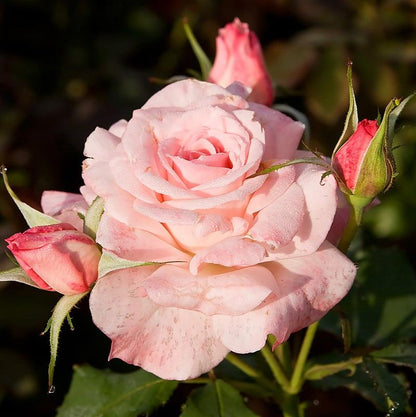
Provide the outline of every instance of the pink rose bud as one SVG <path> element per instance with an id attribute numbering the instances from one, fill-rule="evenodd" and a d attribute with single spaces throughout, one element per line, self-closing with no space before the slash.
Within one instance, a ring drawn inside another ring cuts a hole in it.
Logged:
<path id="1" fill-rule="evenodd" d="M 214 63 L 209 75 L 208 81 L 218 84 L 223 87 L 227 87 L 234 82 L 239 81 L 253 90 L 247 100 L 267 105 L 271 105 L 274 97 L 274 91 L 270 77 L 265 66 L 261 46 L 255 33 L 250 30 L 248 24 L 240 22 L 237 17 L 233 23 L 229 23 L 223 28 L 219 30 L 219 35 L 216 39 L 216 55 Z"/>
<path id="2" fill-rule="evenodd" d="M 23 233 L 18 233 L 6 239 L 7 247 L 13 254 L 20 265 L 32 280 L 42 289 L 58 292 L 67 295 L 82 293 L 88 291 L 92 283 L 96 282 L 98 271 L 98 264 L 101 254 L 95 242 L 87 235 L 78 231 L 68 223 L 61 223 L 45 226 L 32 227 Z"/>
<path id="3" fill-rule="evenodd" d="M 386 144 L 386 135 L 380 130 L 376 120 L 369 120 L 365 119 L 359 122 L 355 131 L 335 153 L 333 157 L 333 167 L 345 187 L 348 194 L 362 201 L 362 206 L 369 204 L 377 195 L 385 190 L 392 182 L 394 162 Z"/>

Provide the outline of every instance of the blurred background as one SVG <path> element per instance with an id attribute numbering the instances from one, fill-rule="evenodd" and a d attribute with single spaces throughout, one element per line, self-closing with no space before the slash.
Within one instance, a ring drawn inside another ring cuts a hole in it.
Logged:
<path id="1" fill-rule="evenodd" d="M 276 88 L 276 103 L 293 106 L 307 116 L 310 126 L 310 147 L 330 155 L 341 132 L 348 104 L 346 81 L 346 64 L 349 58 L 353 61 L 354 80 L 360 119 L 375 119 L 393 97 L 404 97 L 416 90 L 416 4 L 414 0 L 375 0 L 371 1 L 337 0 L 131 0 L 3 0 L 0 4 L 0 162 L 7 166 L 11 185 L 22 200 L 38 208 L 42 191 L 48 189 L 77 192 L 80 185 L 84 141 L 97 125 L 107 128 L 120 118 L 129 118 L 132 110 L 141 106 L 161 86 L 148 80 L 152 77 L 164 79 L 198 69 L 198 63 L 184 35 L 181 18 L 186 17 L 207 54 L 213 61 L 217 30 L 237 16 L 256 32 L 263 46 L 267 65 Z M 85 300 L 73 315 L 75 332 L 63 330 L 56 372 L 56 394 L 47 395 L 48 337 L 40 335 L 58 298 L 56 294 L 42 292 L 16 284 L 0 284 L 0 416 L 53 416 L 69 386 L 72 364 L 88 362 L 97 367 L 107 366 L 108 340 L 92 325 Z M 382 198 L 383 204 L 371 210 L 365 218 L 365 238 L 368 244 L 397 248 L 416 267 L 415 239 L 416 221 L 416 100 L 412 101 L 401 115 L 398 125 L 396 157 L 400 174 L 391 190 Z M 4 238 L 27 227 L 4 190 L 0 185 L 0 268 L 10 268 L 10 261 L 6 258 Z M 332 402 L 343 401 L 343 411 L 336 411 L 337 416 L 379 415 L 371 407 L 345 390 L 318 401 L 315 416 L 335 415 Z M 112 368 L 123 370 L 127 368 L 114 361 Z"/>

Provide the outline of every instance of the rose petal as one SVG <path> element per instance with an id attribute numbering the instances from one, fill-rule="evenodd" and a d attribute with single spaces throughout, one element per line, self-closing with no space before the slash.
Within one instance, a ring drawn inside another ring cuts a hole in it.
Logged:
<path id="1" fill-rule="evenodd" d="M 267 178 L 263 185 L 251 196 L 250 201 L 245 212 L 252 214 L 259 211 L 283 194 L 294 181 L 295 179 L 295 170 L 294 166 L 287 166 L 271 173 L 267 175 Z M 275 161 L 272 165 L 276 165 L 284 161 Z"/>
<path id="2" fill-rule="evenodd" d="M 86 141 L 84 149 L 84 154 L 86 157 L 93 158 L 97 160 L 108 161 L 113 157 L 117 147 L 120 142 L 120 138 L 111 132 L 101 128 L 97 127 L 89 136 Z"/>
<path id="3" fill-rule="evenodd" d="M 269 250 L 273 252 L 281 246 L 287 245 L 293 238 L 298 231 L 305 214 L 305 201 L 303 192 L 301 187 L 294 182 L 285 192 L 285 193 L 257 213 L 255 217 L 253 225 L 248 232 L 251 237 L 257 241 L 266 243 Z"/>
<path id="4" fill-rule="evenodd" d="M 241 103 L 247 103 L 242 98 L 237 95 L 233 95 L 224 88 L 211 83 L 201 82 L 191 79 L 181 81 L 170 84 L 152 96 L 142 107 L 144 109 L 154 108 L 179 107 L 185 108 L 192 105 L 196 107 L 203 105 L 214 105 L 217 103 L 223 103 L 225 97 L 228 104 L 240 107 Z"/>
<path id="5" fill-rule="evenodd" d="M 122 119 L 110 126 L 109 131 L 111 133 L 116 136 L 120 138 L 122 137 L 126 129 L 127 125 L 128 122 L 126 120 Z"/>
<path id="6" fill-rule="evenodd" d="M 212 267 L 204 269 L 203 273 L 196 276 L 192 275 L 184 266 L 164 265 L 159 268 L 144 282 L 143 287 L 146 291 L 149 298 L 157 304 L 166 307 L 175 307 L 202 312 L 207 315 L 223 314 L 238 315 L 245 313 L 257 307 L 276 288 L 274 276 L 265 268 L 260 266 L 249 267 L 231 271 L 224 268 Z"/>
<path id="7" fill-rule="evenodd" d="M 156 261 L 160 262 L 173 261 L 184 261 L 189 259 L 189 256 L 177 248 L 171 236 L 161 224 L 145 217 L 141 223 L 143 228 L 139 228 L 140 223 L 137 223 L 137 228 L 126 225 L 117 221 L 104 212 L 97 233 L 97 242 L 104 248 L 116 254 L 120 257 L 126 259 L 140 261 Z"/>
<path id="8" fill-rule="evenodd" d="M 296 183 L 301 186 L 305 197 L 306 211 L 302 224 L 299 228 L 291 243 L 278 249 L 275 255 L 280 259 L 296 256 L 301 256 L 310 254 L 317 250 L 325 239 L 331 227 L 337 207 L 337 185 L 333 176 L 327 176 L 322 181 L 322 176 L 325 172 L 324 168 L 311 164 L 296 164 L 297 179 Z"/>
<path id="9" fill-rule="evenodd" d="M 270 108 L 261 104 L 250 102 L 250 109 L 254 110 L 257 119 L 264 128 L 266 140 L 266 146 L 263 157 L 264 161 L 271 159 L 293 159 L 294 155 L 304 131 L 304 124 L 295 121 L 289 117 L 278 111 Z"/>
<path id="10" fill-rule="evenodd" d="M 191 260 L 189 267 L 192 274 L 197 275 L 200 266 L 204 263 L 208 263 L 217 264 L 225 266 L 248 266 L 255 265 L 263 261 L 267 254 L 265 248 L 260 244 L 252 240 L 239 237 L 230 237 L 223 240 L 198 252 Z"/>
<path id="11" fill-rule="evenodd" d="M 318 251 L 308 256 L 289 259 L 282 261 L 269 263 L 264 265 L 275 275 L 278 289 L 275 294 L 266 299 L 263 304 L 249 313 L 238 316 L 213 316 L 214 326 L 216 332 L 220 333 L 222 342 L 231 350 L 238 353 L 247 353 L 257 351 L 263 347 L 268 334 L 274 334 L 278 343 L 282 343 L 294 332 L 309 325 L 323 316 L 344 297 L 352 285 L 356 271 L 354 264 L 346 257 L 326 241 Z"/>
<path id="12" fill-rule="evenodd" d="M 196 377 L 214 367 L 224 358 L 228 351 L 220 342 L 212 328 L 212 318 L 199 312 L 159 306 L 146 297 L 142 297 L 136 289 L 144 279 L 153 272 L 154 267 L 141 267 L 111 273 L 99 280 L 93 289 L 90 298 L 90 308 L 94 322 L 106 335 L 112 339 L 110 358 L 119 358 L 126 362 L 141 367 L 147 371 L 152 372 L 164 379 L 171 379 L 182 380 Z"/>

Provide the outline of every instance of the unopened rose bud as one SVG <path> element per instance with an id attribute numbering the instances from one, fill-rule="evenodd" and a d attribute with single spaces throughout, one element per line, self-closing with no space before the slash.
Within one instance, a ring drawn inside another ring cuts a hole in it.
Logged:
<path id="1" fill-rule="evenodd" d="M 40 288 L 61 293 L 67 295 L 82 293 L 88 291 L 92 283 L 96 281 L 98 273 L 98 264 L 101 254 L 95 242 L 87 235 L 78 231 L 71 225 L 64 223 L 34 227 L 27 230 L 23 233 L 18 233 L 6 239 L 7 247 L 13 254 L 20 265 L 27 274 Z"/>
<path id="2" fill-rule="evenodd" d="M 333 157 L 333 168 L 339 177 L 349 193 L 357 199 L 362 199 L 363 206 L 368 204 L 380 193 L 387 189 L 391 183 L 393 176 L 394 161 L 387 143 L 386 135 L 383 128 L 380 129 L 376 120 L 369 120 L 365 119 L 358 123 L 356 130 L 336 152 Z"/>
<path id="3" fill-rule="evenodd" d="M 247 23 L 242 23 L 237 17 L 233 23 L 229 23 L 223 28 L 219 30 L 219 35 L 216 39 L 216 55 L 214 63 L 209 75 L 208 81 L 218 84 L 223 87 L 227 87 L 234 82 L 239 81 L 253 90 L 247 100 L 267 105 L 271 105 L 274 97 L 274 91 L 270 77 L 265 66 L 261 46 L 255 33 L 250 30 Z"/>

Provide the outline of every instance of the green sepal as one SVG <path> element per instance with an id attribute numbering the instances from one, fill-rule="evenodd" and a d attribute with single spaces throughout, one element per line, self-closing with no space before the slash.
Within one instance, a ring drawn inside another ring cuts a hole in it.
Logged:
<path id="1" fill-rule="evenodd" d="M 93 202 L 87 211 L 84 219 L 84 223 L 83 232 L 89 236 L 94 240 L 96 239 L 96 234 L 102 215 L 104 211 L 104 200 L 98 196 Z"/>
<path id="2" fill-rule="evenodd" d="M 144 261 L 135 261 L 121 258 L 111 252 L 104 251 L 100 259 L 98 267 L 98 277 L 100 278 L 109 273 L 117 270 L 129 268 L 146 266 L 157 265 L 161 265 L 169 263 L 173 263 L 184 262 L 182 261 L 168 261 L 164 262 Z"/>
<path id="3" fill-rule="evenodd" d="M 53 379 L 57 355 L 59 334 L 64 321 L 68 316 L 73 307 L 87 294 L 89 293 L 89 291 L 84 293 L 69 295 L 63 295 L 55 306 L 51 317 L 49 320 L 46 328 L 42 334 L 44 334 L 49 330 L 50 342 L 50 356 L 51 354 L 48 370 L 48 377 L 49 391 L 54 392 Z"/>
<path id="4" fill-rule="evenodd" d="M 397 99 L 392 99 L 386 108 L 380 125 L 374 137 L 370 143 L 361 165 L 359 178 L 355 187 L 354 193 L 358 196 L 373 198 L 378 194 L 389 189 L 396 174 L 396 169 L 392 151 L 392 145 L 396 120 L 403 109 L 408 102 L 414 95 L 414 93 L 403 100 Z M 367 173 L 371 173 L 372 182 L 369 182 Z"/>
<path id="5" fill-rule="evenodd" d="M 7 171 L 6 167 L 2 166 L 0 171 L 3 176 L 4 183 L 7 190 L 9 194 L 20 211 L 21 212 L 29 227 L 42 226 L 61 223 L 58 220 L 34 209 L 27 204 L 21 201 L 13 191 L 10 186 L 8 180 L 6 172 Z"/>
<path id="6" fill-rule="evenodd" d="M 267 168 L 261 169 L 257 172 L 248 178 L 253 178 L 262 175 L 268 174 L 288 166 L 305 163 L 310 164 L 322 166 L 328 169 L 328 174 L 324 176 L 326 176 L 332 173 L 331 168 L 325 160 L 317 157 L 312 157 L 308 158 L 303 158 L 295 159 L 279 164 L 271 166 Z"/>
<path id="7" fill-rule="evenodd" d="M 26 273 L 22 268 L 18 267 L 5 271 L 0 272 L 0 282 L 10 282 L 10 281 L 22 283 L 39 289 L 40 288 Z"/>
<path id="8" fill-rule="evenodd" d="M 333 152 L 332 157 L 333 158 L 335 154 L 339 149 L 349 138 L 356 130 L 358 125 L 358 112 L 355 97 L 353 86 L 352 67 L 352 62 L 348 62 L 347 78 L 349 93 L 349 107 L 346 118 L 343 131 L 335 147 Z"/>
<path id="9" fill-rule="evenodd" d="M 183 20 L 183 25 L 186 36 L 197 58 L 200 65 L 201 70 L 202 80 L 207 80 L 211 69 L 212 65 L 209 59 L 196 39 L 191 28 L 188 23 L 186 19 Z"/>

